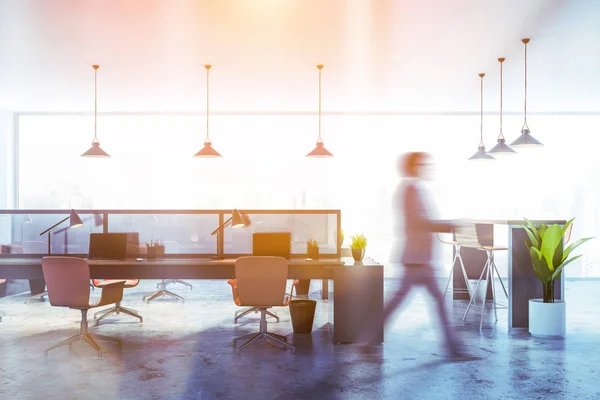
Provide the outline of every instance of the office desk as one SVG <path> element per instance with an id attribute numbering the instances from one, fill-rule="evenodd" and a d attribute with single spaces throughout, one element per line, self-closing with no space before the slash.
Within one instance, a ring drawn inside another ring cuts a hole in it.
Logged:
<path id="1" fill-rule="evenodd" d="M 90 275 L 92 279 L 118 279 L 122 278 L 153 279 L 231 279 L 235 277 L 234 271 L 235 259 L 193 259 L 181 259 L 109 261 L 87 260 L 90 267 Z M 321 279 L 323 283 L 322 298 L 328 299 L 328 280 L 333 278 L 332 267 L 345 265 L 344 261 L 340 259 L 326 259 L 307 261 L 303 259 L 292 259 L 289 263 L 289 279 Z M 0 277 L 7 279 L 19 279 L 42 280 L 41 258 L 0 258 Z"/>
<path id="2" fill-rule="evenodd" d="M 366 257 L 362 263 L 357 263 L 351 258 L 327 259 L 307 261 L 302 259 L 289 261 L 287 276 L 291 279 L 334 279 L 334 299 L 332 314 L 338 316 L 335 320 L 331 317 L 333 338 L 336 342 L 354 342 L 357 337 L 356 327 L 369 320 L 370 329 L 376 329 L 383 342 L 383 266 Z M 100 279 L 120 279 L 124 278 L 143 279 L 235 279 L 235 259 L 214 260 L 210 259 L 165 259 L 167 260 L 121 261 L 107 261 L 89 260 L 90 277 Z M 8 279 L 43 279 L 41 264 L 41 258 L 8 258 L 0 257 L 0 277 Z M 327 296 L 328 286 L 324 285 L 323 296 Z M 337 328 L 333 330 L 333 323 L 337 323 Z"/>
<path id="3" fill-rule="evenodd" d="M 526 232 L 522 227 L 524 220 L 503 219 L 505 220 L 491 219 L 487 220 L 470 220 L 478 226 L 476 227 L 481 245 L 494 245 L 494 225 L 508 225 L 508 318 L 509 330 L 517 328 L 528 329 L 528 321 L 529 299 L 536 298 L 542 298 L 542 286 L 531 265 L 529 250 L 525 244 Z M 487 257 L 485 252 L 469 248 L 462 248 L 461 253 L 469 279 L 478 279 Z M 458 261 L 454 266 L 453 286 L 457 288 L 466 288 Z M 560 280 L 555 287 L 555 297 L 564 301 L 564 274 L 561 274 Z M 534 225 L 539 225 L 543 223 L 547 225 L 555 224 L 564 225 L 566 220 L 533 220 Z M 469 299 L 467 294 L 454 293 L 454 299 Z M 487 298 L 491 298 L 491 284 L 488 288 Z"/>

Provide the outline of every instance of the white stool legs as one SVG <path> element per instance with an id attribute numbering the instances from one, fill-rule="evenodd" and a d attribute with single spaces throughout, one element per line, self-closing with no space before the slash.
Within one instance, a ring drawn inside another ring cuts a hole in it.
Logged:
<path id="1" fill-rule="evenodd" d="M 446 287 L 444 294 L 444 299 L 446 296 L 452 279 L 457 258 L 460 262 L 461 269 L 465 283 L 467 289 L 454 289 L 453 287 L 453 292 L 462 293 L 468 293 L 471 300 L 472 294 L 470 290 L 467 273 L 460 253 L 461 249 L 461 245 L 457 244 L 454 244 L 454 255 L 452 265 Z"/>
<path id="2" fill-rule="evenodd" d="M 464 322 L 465 319 L 472 304 L 480 284 L 485 274 L 485 288 L 481 305 L 480 326 L 480 331 L 482 328 L 483 320 L 483 316 L 485 309 L 485 305 L 488 287 L 491 281 L 492 289 L 492 298 L 496 321 L 498 320 L 497 313 L 497 307 L 494 282 L 496 273 L 508 300 L 508 295 L 505 287 L 500 277 L 494 261 L 494 250 L 486 250 L 487 256 L 487 260 L 476 285 L 462 320 Z"/>

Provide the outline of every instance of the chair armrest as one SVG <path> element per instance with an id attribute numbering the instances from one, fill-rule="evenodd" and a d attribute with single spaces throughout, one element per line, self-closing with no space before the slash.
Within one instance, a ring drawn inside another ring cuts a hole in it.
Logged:
<path id="1" fill-rule="evenodd" d="M 115 282 L 112 282 L 102 286 L 101 297 L 97 304 L 93 305 L 93 307 L 96 307 L 120 302 L 122 300 L 125 281 L 119 281 Z"/>
<path id="2" fill-rule="evenodd" d="M 299 283 L 299 279 L 295 279 L 292 283 L 289 294 L 287 292 L 284 300 L 284 305 L 288 305 L 293 298 L 294 297 L 298 297 L 293 294 L 295 286 Z"/>
<path id="3" fill-rule="evenodd" d="M 292 285 L 290 289 L 290 292 L 291 296 L 289 297 L 293 297 L 294 295 L 294 291 L 295 287 L 299 282 L 298 278 L 297 280 L 296 278 L 292 283 Z M 297 297 L 297 292 L 296 295 Z"/>
<path id="4" fill-rule="evenodd" d="M 226 282 L 231 286 L 232 292 L 232 296 L 234 301 L 237 305 L 241 305 L 240 304 L 239 296 L 237 288 L 238 287 L 236 279 L 231 279 Z"/>

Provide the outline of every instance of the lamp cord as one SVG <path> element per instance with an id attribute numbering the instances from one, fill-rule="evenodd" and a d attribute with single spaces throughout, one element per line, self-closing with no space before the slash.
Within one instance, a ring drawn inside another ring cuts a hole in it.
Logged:
<path id="1" fill-rule="evenodd" d="M 479 75 L 481 79 L 480 86 L 480 143 L 479 147 L 484 147 L 483 140 L 483 78 L 485 75 L 484 73 L 480 73 Z"/>
<path id="2" fill-rule="evenodd" d="M 206 110 L 206 134 L 205 143 L 211 143 L 209 136 L 209 70 L 211 66 L 209 65 L 205 65 L 206 71 L 206 85 L 207 89 L 206 94 L 207 101 Z"/>
<path id="3" fill-rule="evenodd" d="M 322 143 L 321 130 L 321 77 L 322 65 L 316 65 L 319 70 L 319 88 L 318 107 L 319 105 L 318 114 L 318 139 L 317 143 Z"/>
<path id="4" fill-rule="evenodd" d="M 504 139 L 503 132 L 503 128 L 502 124 L 503 120 L 503 63 L 504 59 L 499 59 L 500 63 L 500 132 L 498 140 L 499 139 Z"/>
<path id="5" fill-rule="evenodd" d="M 527 128 L 529 131 L 529 128 L 527 122 L 527 42 L 524 42 L 525 46 L 524 67 L 524 123 L 522 129 Z"/>
<path id="6" fill-rule="evenodd" d="M 99 143 L 98 139 L 97 138 L 97 69 L 100 67 L 97 65 L 93 65 L 94 71 L 94 136 L 93 143 Z"/>

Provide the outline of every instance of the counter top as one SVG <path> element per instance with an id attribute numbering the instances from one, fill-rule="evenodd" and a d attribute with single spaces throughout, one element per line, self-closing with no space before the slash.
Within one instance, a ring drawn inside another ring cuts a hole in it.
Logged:
<path id="1" fill-rule="evenodd" d="M 526 223 L 524 219 L 470 219 L 469 221 L 473 222 L 477 224 L 487 224 L 520 226 Z M 538 225 L 543 224 L 550 225 L 555 224 L 564 225 L 568 220 L 541 220 L 533 219 L 535 220 L 530 220 L 534 225 Z"/>

